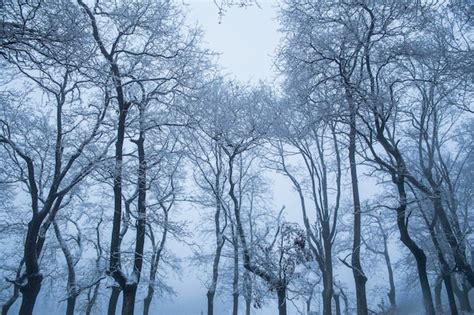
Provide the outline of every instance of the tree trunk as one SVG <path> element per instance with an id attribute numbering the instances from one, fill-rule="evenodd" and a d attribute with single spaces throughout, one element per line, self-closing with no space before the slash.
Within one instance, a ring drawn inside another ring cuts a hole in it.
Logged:
<path id="1" fill-rule="evenodd" d="M 67 304 L 66 315 L 74 315 L 76 302 L 77 298 L 77 295 L 71 295 L 73 296 L 69 296 L 67 300 Z"/>
<path id="2" fill-rule="evenodd" d="M 278 303 L 278 314 L 281 315 L 287 315 L 286 296 L 286 287 L 284 286 L 282 286 L 277 289 Z"/>
<path id="3" fill-rule="evenodd" d="M 35 274 L 27 276 L 27 284 L 21 288 L 22 296 L 22 301 L 19 312 L 19 315 L 32 315 L 36 300 L 39 293 L 41 289 L 42 280 L 43 278 L 41 274 L 37 273 Z"/>
<path id="4" fill-rule="evenodd" d="M 351 93 L 347 87 L 346 94 L 347 100 L 349 105 L 350 117 L 349 148 L 349 156 L 351 179 L 354 211 L 353 212 L 354 221 L 352 254 L 351 261 L 353 274 L 355 283 L 357 306 L 357 315 L 367 315 L 368 311 L 366 293 L 366 283 L 367 279 L 363 271 L 360 259 L 361 237 L 361 213 L 360 196 L 358 184 L 358 179 L 356 159 L 355 157 L 356 151 L 356 135 L 357 131 L 356 126 L 356 108 Z"/>
<path id="5" fill-rule="evenodd" d="M 323 314 L 326 315 L 331 315 L 332 313 L 332 296 L 333 298 L 332 289 L 332 268 L 331 266 L 327 266 L 328 269 L 331 269 L 331 272 L 324 272 L 323 275 L 323 289 L 322 293 L 323 305 Z"/>
<path id="6" fill-rule="evenodd" d="M 472 313 L 473 311 L 470 301 L 469 292 L 471 288 L 471 287 L 468 286 L 465 280 L 463 280 L 462 287 L 462 299 L 464 307 L 462 308 L 467 312 Z"/>
<path id="7" fill-rule="evenodd" d="M 426 261 L 426 256 L 424 252 L 412 239 L 409 234 L 406 218 L 407 197 L 405 187 L 404 177 L 401 175 L 400 177 L 394 180 L 394 181 L 397 186 L 399 197 L 399 206 L 397 209 L 397 224 L 400 234 L 400 239 L 408 248 L 414 257 L 416 261 L 420 284 L 423 296 L 423 299 L 426 315 L 435 315 L 435 309 L 433 303 L 427 272 Z"/>
<path id="8" fill-rule="evenodd" d="M 245 313 L 246 315 L 250 315 L 251 311 L 252 295 L 253 291 L 253 287 L 252 280 L 251 278 L 248 270 L 244 269 L 244 289 L 245 309 Z"/>
<path id="9" fill-rule="evenodd" d="M 457 315 L 458 313 L 456 304 L 455 297 L 453 290 L 451 281 L 451 277 L 449 275 L 445 275 L 443 278 L 443 280 L 448 298 L 450 310 L 452 315 Z"/>
<path id="10" fill-rule="evenodd" d="M 339 294 L 334 294 L 333 296 L 335 304 L 336 315 L 341 315 L 340 302 Z"/>
<path id="11" fill-rule="evenodd" d="M 328 220 L 323 220 L 322 225 L 323 227 L 322 232 L 324 248 L 324 265 L 322 269 L 323 273 L 322 272 L 323 288 L 322 294 L 323 306 L 323 315 L 331 315 L 332 313 L 333 284 L 333 273 L 332 250 L 332 242 L 331 231 Z"/>
<path id="12" fill-rule="evenodd" d="M 391 307 L 392 311 L 396 309 L 396 291 L 394 279 L 393 270 L 391 264 L 390 256 L 388 250 L 387 245 L 385 240 L 384 245 L 384 258 L 386 263 L 389 280 L 390 289 L 387 295 L 388 295 L 389 300 Z"/>
<path id="13" fill-rule="evenodd" d="M 208 315 L 213 315 L 214 311 L 214 298 L 216 290 L 219 274 L 219 266 L 222 249 L 225 243 L 225 239 L 222 235 L 220 225 L 221 203 L 221 197 L 216 195 L 216 211 L 214 216 L 216 243 L 216 249 L 214 255 L 212 270 L 212 282 L 210 287 L 207 292 L 208 310 Z M 220 189 L 220 169 L 216 179 L 215 186 L 217 191 Z"/>
<path id="14" fill-rule="evenodd" d="M 122 216 L 122 175 L 123 153 L 123 146 L 125 134 L 125 127 L 127 112 L 127 110 L 121 109 L 119 119 L 117 134 L 117 138 L 115 146 L 115 169 L 113 181 L 114 205 L 114 212 L 112 224 L 109 266 L 109 273 L 123 289 L 126 281 L 123 279 L 123 275 L 121 270 L 120 235 L 120 231 Z M 109 313 L 109 315 L 115 315 L 115 307 L 114 309 L 114 313 Z"/>
<path id="15" fill-rule="evenodd" d="M 85 315 L 90 315 L 92 312 L 92 310 L 97 300 L 97 298 L 100 286 L 100 280 L 94 287 L 92 293 L 92 297 L 89 298 L 86 308 Z M 90 290 L 89 293 L 90 295 Z"/>
<path id="16" fill-rule="evenodd" d="M 423 300 L 426 314 L 431 315 L 435 314 L 429 282 L 427 273 L 426 260 L 426 256 L 421 248 L 419 248 L 409 235 L 407 228 L 405 224 L 405 216 L 403 212 L 403 217 L 397 220 L 401 236 L 400 238 L 403 243 L 407 246 L 414 257 L 417 265 L 417 269 L 419 277 L 419 280 L 423 296 Z M 398 214 L 399 218 L 402 214 Z"/>
<path id="17" fill-rule="evenodd" d="M 55 219 L 53 219 L 53 226 L 57 240 L 60 246 L 65 258 L 68 271 L 67 290 L 68 295 L 67 302 L 67 306 L 66 315 L 74 315 L 76 301 L 78 294 L 76 280 L 75 265 L 74 260 L 66 242 L 63 238 L 59 227 Z"/>
<path id="18" fill-rule="evenodd" d="M 234 235 L 233 240 L 234 244 L 234 253 L 233 262 L 234 262 L 233 266 L 234 270 L 233 277 L 233 310 L 232 314 L 234 315 L 238 315 L 239 299 L 239 260 L 238 241 L 237 232 L 234 231 L 234 228 L 232 228 L 232 232 Z"/>
<path id="19" fill-rule="evenodd" d="M 143 123 L 144 119 L 144 107 L 140 106 L 140 131 L 138 140 L 132 140 L 137 146 L 139 164 L 138 169 L 137 183 L 138 195 L 138 201 L 137 205 L 138 211 L 138 216 L 136 224 L 136 238 L 134 258 L 133 283 L 129 284 L 126 284 L 123 290 L 123 300 L 122 315 L 133 315 L 134 311 L 137 290 L 140 279 L 143 263 L 143 257 L 145 240 L 146 220 L 146 179 L 146 171 L 147 167 L 144 147 L 145 135 Z"/>
<path id="20" fill-rule="evenodd" d="M 41 223 L 44 218 L 40 218 L 38 215 L 34 215 L 28 225 L 28 229 L 24 247 L 24 258 L 26 277 L 27 283 L 20 288 L 20 292 L 22 293 L 22 301 L 19 312 L 20 315 L 32 315 L 36 300 L 41 288 L 43 277 L 39 270 L 37 240 L 39 234 Z"/>
<path id="21" fill-rule="evenodd" d="M 206 293 L 207 299 L 207 314 L 209 315 L 213 315 L 214 313 L 214 301 L 215 291 L 208 290 L 207 295 Z"/>
<path id="22" fill-rule="evenodd" d="M 236 294 L 234 291 L 233 296 L 233 310 L 232 314 L 234 315 L 238 315 L 239 296 L 238 291 Z"/>
<path id="23" fill-rule="evenodd" d="M 467 284 L 465 279 L 462 279 L 462 281 L 461 288 L 459 288 L 458 282 L 455 276 L 452 275 L 451 279 L 452 285 L 453 290 L 459 302 L 460 310 L 464 312 L 470 313 L 472 312 L 472 308 L 470 303 L 469 294 L 470 289 L 469 288 Z"/>
<path id="24" fill-rule="evenodd" d="M 109 299 L 108 310 L 107 314 L 110 315 L 115 315 L 119 296 L 121 292 L 121 288 L 117 286 L 113 286 L 112 289 L 111 294 Z"/>
<path id="25" fill-rule="evenodd" d="M 137 284 L 128 284 L 123 291 L 123 300 L 122 311 L 122 315 L 133 315 L 134 313 L 134 309 L 136 296 L 137 288 Z"/>
<path id="26" fill-rule="evenodd" d="M 427 221 L 428 226 L 433 243 L 437 252 L 438 259 L 441 265 L 441 269 L 442 279 L 444 283 L 449 303 L 451 314 L 456 315 L 458 314 L 454 293 L 451 280 L 451 272 L 450 267 L 444 256 L 444 254 L 438 240 L 435 229 L 434 222 L 432 225 Z"/>
<path id="27" fill-rule="evenodd" d="M 151 304 L 154 294 L 154 288 L 151 284 L 150 286 L 149 284 L 147 294 L 144 300 L 144 304 L 143 315 L 148 315 L 149 313 L 150 308 Z"/>
<path id="28" fill-rule="evenodd" d="M 7 315 L 11 307 L 16 301 L 19 295 L 17 291 L 4 303 L 4 304 L 2 307 L 2 315 Z"/>
<path id="29" fill-rule="evenodd" d="M 250 315 L 251 313 L 251 299 L 247 298 L 245 300 L 246 307 L 245 312 L 246 315 Z"/>
<path id="30" fill-rule="evenodd" d="M 13 285 L 13 293 L 11 297 L 3 304 L 2 309 L 2 315 L 7 315 L 11 307 L 17 300 L 19 296 L 20 290 L 19 292 L 20 288 L 15 282 Z M 16 277 L 15 281 L 20 283 L 21 279 L 21 273 L 23 265 L 23 260 L 19 265 L 16 273 Z"/>
<path id="31" fill-rule="evenodd" d="M 340 293 L 342 297 L 344 304 L 344 314 L 347 315 L 349 314 L 349 303 L 348 299 L 346 295 L 342 290 L 343 289 L 340 289 Z"/>
<path id="32" fill-rule="evenodd" d="M 435 295 L 436 313 L 439 314 L 443 314 L 442 301 L 441 293 L 442 291 L 442 278 L 440 277 L 439 276 L 436 280 L 434 289 Z"/>
<path id="33" fill-rule="evenodd" d="M 434 192 L 433 203 L 434 210 L 437 215 L 444 234 L 453 254 L 454 261 L 459 269 L 465 276 L 470 285 L 474 287 L 474 272 L 471 267 L 467 261 L 466 255 L 462 248 L 465 246 L 461 246 L 457 239 L 443 205 L 441 198 L 441 192 L 436 189 Z"/>

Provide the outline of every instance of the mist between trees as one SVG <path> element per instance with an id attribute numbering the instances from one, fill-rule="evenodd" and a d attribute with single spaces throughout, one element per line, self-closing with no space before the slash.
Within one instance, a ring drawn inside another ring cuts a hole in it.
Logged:
<path id="1" fill-rule="evenodd" d="M 199 271 L 207 314 L 259 314 L 264 307 L 271 307 L 274 314 L 473 314 L 471 289 L 474 285 L 474 248 L 472 244 L 474 160 L 473 79 L 474 71 L 472 2 L 468 0 L 286 0 L 279 2 L 279 20 L 282 39 L 274 60 L 279 76 L 278 84 L 238 82 L 223 75 L 215 53 L 204 47 L 201 29 L 187 25 L 182 2 L 168 0 L 99 1 L 79 0 L 0 0 L 0 227 L 1 313 L 40 314 L 48 302 L 67 314 L 157 314 L 159 302 L 178 293 L 170 283 L 172 275 Z M 285 194 L 297 201 L 291 205 L 273 203 L 278 175 L 290 188 Z M 229 7 L 258 6 L 254 1 L 215 1 L 217 14 L 224 18 Z M 217 308 L 222 300 L 230 301 L 228 309 Z M 175 244 L 192 252 L 185 258 Z M 370 194 L 360 193 L 366 187 L 376 192 Z"/>

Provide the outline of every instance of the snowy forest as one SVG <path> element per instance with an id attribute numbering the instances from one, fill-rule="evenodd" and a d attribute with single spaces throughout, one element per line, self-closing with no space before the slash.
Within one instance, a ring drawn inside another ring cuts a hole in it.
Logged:
<path id="1" fill-rule="evenodd" d="M 186 19 L 188 11 L 184 0 L 0 0 L 0 302 L 3 314 L 66 314 L 263 315 L 474 314 L 474 52 L 474 2 L 467 0 L 275 0 L 280 41 L 271 61 L 277 74 L 273 80 L 241 81 L 223 71 L 217 54 L 203 40 L 206 31 Z M 231 10 L 260 9 L 259 0 L 210 0 L 216 29 Z M 172 311 L 164 306 L 175 299 L 181 302 Z M 196 299 L 178 299 L 185 289 Z"/>

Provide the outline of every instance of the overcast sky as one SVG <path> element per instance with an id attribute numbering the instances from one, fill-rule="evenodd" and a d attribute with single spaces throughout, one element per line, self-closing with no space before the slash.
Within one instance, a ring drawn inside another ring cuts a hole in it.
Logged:
<path id="1" fill-rule="evenodd" d="M 242 8 L 232 8 L 227 10 L 219 23 L 218 9 L 212 0 L 182 0 L 189 9 L 188 17 L 190 21 L 196 21 L 203 29 L 205 33 L 204 38 L 207 47 L 221 54 L 219 63 L 224 69 L 225 73 L 239 80 L 245 81 L 272 80 L 274 76 L 273 57 L 279 42 L 280 36 L 278 32 L 277 11 L 277 1 L 259 1 L 260 8 L 255 6 Z"/>

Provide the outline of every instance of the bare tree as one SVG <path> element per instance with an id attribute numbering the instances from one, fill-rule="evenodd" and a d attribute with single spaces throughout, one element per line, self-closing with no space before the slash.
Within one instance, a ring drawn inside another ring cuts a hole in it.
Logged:
<path id="1" fill-rule="evenodd" d="M 118 109 L 117 130 L 115 149 L 115 163 L 113 180 L 114 202 L 114 214 L 111 238 L 109 275 L 113 277 L 123 292 L 122 314 L 133 314 L 136 294 L 142 267 L 142 257 L 145 238 L 145 207 L 146 190 L 138 187 L 138 197 L 140 204 L 139 224 L 137 230 L 137 245 L 135 251 L 134 267 L 131 278 L 127 276 L 122 267 L 120 245 L 122 207 L 122 177 L 124 162 L 124 147 L 128 115 L 133 106 L 138 103 L 140 113 L 145 105 L 142 100 L 157 99 L 161 96 L 178 92 L 186 88 L 187 79 L 200 69 L 201 64 L 192 63 L 202 54 L 194 47 L 198 35 L 195 31 L 186 35 L 180 28 L 183 18 L 178 8 L 170 1 L 142 1 L 134 3 L 96 4 L 91 7 L 81 0 L 77 0 L 90 22 L 91 34 L 99 49 L 98 63 L 105 64 L 107 69 L 103 74 L 103 82 L 110 83 Z M 142 145 L 144 137 L 142 133 L 136 142 L 142 159 L 140 183 L 145 184 L 145 159 Z M 108 313 L 115 314 L 118 294 L 116 289 L 111 296 Z M 115 33 L 113 37 L 107 36 L 113 28 Z"/>
<path id="2" fill-rule="evenodd" d="M 2 129 L 0 141 L 12 159 L 18 180 L 23 186 L 31 201 L 31 219 L 28 224 L 24 246 L 25 283 L 17 283 L 23 296 L 21 310 L 22 314 L 30 314 L 33 310 L 37 296 L 41 288 L 42 276 L 38 262 L 38 258 L 41 253 L 45 239 L 45 235 L 56 214 L 62 207 L 63 200 L 68 199 L 68 195 L 96 166 L 106 155 L 108 144 L 103 142 L 101 125 L 107 111 L 108 99 L 95 101 L 89 106 L 85 104 L 87 100 L 80 97 L 80 91 L 88 87 L 87 80 L 82 79 L 73 65 L 48 65 L 49 57 L 30 53 L 26 55 L 17 53 L 9 60 L 24 77 L 36 86 L 37 90 L 50 98 L 44 105 L 54 110 L 54 115 L 40 115 L 25 117 L 23 121 L 18 121 L 19 116 L 14 117 L 20 108 L 7 107 L 1 119 Z M 21 130 L 21 124 L 27 124 L 42 123 L 33 133 L 27 132 L 28 128 Z M 70 59 L 74 60 L 79 57 L 71 53 Z"/>
<path id="3" fill-rule="evenodd" d="M 293 186 L 298 194 L 309 247 L 320 269 L 323 285 L 323 314 L 332 314 L 333 284 L 333 245 L 336 235 L 336 230 L 341 194 L 341 159 L 335 125 L 318 120 L 310 110 L 296 109 L 297 114 L 293 115 L 300 119 L 290 122 L 292 114 L 282 116 L 286 118 L 278 124 L 280 130 L 278 135 L 284 140 L 276 145 L 277 154 L 276 169 L 290 179 Z M 298 172 L 294 169 L 301 169 L 290 163 L 297 158 L 303 165 L 304 172 Z M 302 116 L 305 121 L 301 121 Z M 334 185 L 329 184 L 334 181 Z"/>

